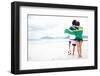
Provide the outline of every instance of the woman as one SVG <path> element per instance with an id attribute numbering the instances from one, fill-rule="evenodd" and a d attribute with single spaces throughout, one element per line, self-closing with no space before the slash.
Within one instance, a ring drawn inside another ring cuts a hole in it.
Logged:
<path id="1" fill-rule="evenodd" d="M 80 22 L 77 21 L 76 25 L 77 29 L 76 31 L 75 29 L 75 34 L 76 38 L 75 38 L 77 46 L 77 49 L 79 57 L 82 57 L 82 48 L 83 36 L 83 27 L 80 26 Z"/>

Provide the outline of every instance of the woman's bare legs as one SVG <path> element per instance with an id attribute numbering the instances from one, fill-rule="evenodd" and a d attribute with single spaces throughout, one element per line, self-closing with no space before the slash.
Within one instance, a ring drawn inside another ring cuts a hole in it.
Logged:
<path id="1" fill-rule="evenodd" d="M 80 57 L 82 57 L 82 40 L 81 42 L 80 40 L 79 45 L 80 51 L 79 49 L 80 53 Z"/>
<path id="2" fill-rule="evenodd" d="M 80 46 L 79 48 L 80 44 L 77 40 L 77 48 L 78 56 L 80 56 L 80 51 L 79 53 L 80 48 Z"/>

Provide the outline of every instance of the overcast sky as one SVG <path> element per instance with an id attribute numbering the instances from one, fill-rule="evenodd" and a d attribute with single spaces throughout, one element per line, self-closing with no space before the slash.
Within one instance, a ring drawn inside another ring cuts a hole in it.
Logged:
<path id="1" fill-rule="evenodd" d="M 28 38 L 31 39 L 37 39 L 45 36 L 56 37 L 64 37 L 68 35 L 66 34 L 64 34 L 64 30 L 65 28 L 69 28 L 72 24 L 72 21 L 75 19 L 79 21 L 80 21 L 80 23 L 84 30 L 84 34 L 83 32 L 84 35 L 88 35 L 88 18 L 83 18 L 85 17 L 81 18 L 83 17 L 66 17 L 68 16 L 64 17 L 50 16 L 42 16 L 32 15 L 28 15 Z"/>

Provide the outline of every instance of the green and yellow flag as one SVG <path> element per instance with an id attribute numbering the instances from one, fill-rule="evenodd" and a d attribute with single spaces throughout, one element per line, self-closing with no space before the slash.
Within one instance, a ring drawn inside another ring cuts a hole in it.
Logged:
<path id="1" fill-rule="evenodd" d="M 67 33 L 71 35 L 75 35 L 76 37 L 76 39 L 81 40 L 83 40 L 83 35 L 82 37 L 83 31 L 83 27 L 77 26 L 77 29 L 75 30 L 66 29 L 65 28 L 64 33 Z"/>

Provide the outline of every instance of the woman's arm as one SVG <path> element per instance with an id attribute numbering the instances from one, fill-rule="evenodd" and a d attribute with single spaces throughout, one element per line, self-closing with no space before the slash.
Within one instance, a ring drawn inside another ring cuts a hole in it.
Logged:
<path id="1" fill-rule="evenodd" d="M 83 31 L 83 27 L 78 27 L 78 29 L 72 31 L 77 32 L 79 32 L 77 31 L 82 32 Z"/>

